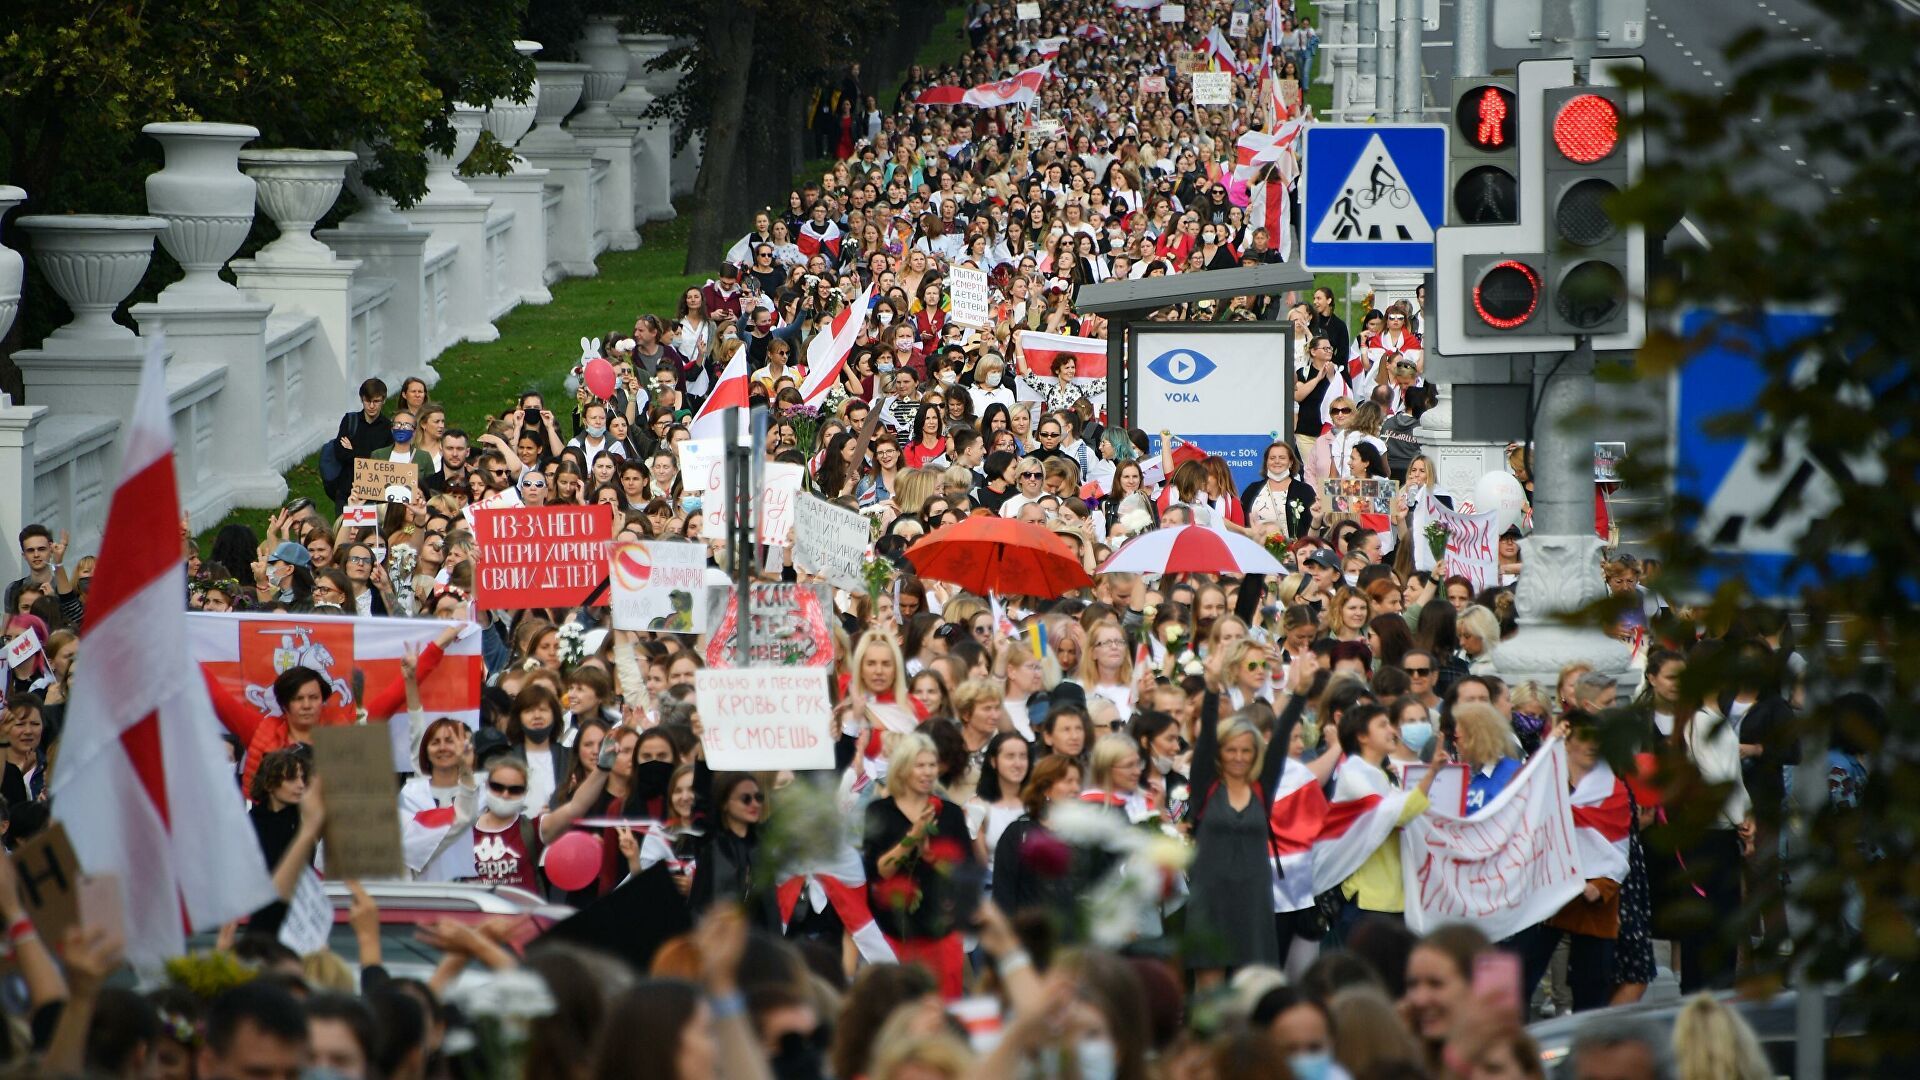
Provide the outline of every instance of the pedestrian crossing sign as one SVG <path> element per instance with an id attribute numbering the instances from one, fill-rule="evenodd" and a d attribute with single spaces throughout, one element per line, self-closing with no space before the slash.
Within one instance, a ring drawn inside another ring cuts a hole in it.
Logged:
<path id="1" fill-rule="evenodd" d="M 1314 124 L 1305 129 L 1302 207 L 1305 226 L 1302 266 L 1315 271 L 1356 271 L 1390 269 L 1422 271 L 1433 270 L 1435 229 L 1444 222 L 1444 197 L 1447 180 L 1447 126 L 1438 124 Z"/>

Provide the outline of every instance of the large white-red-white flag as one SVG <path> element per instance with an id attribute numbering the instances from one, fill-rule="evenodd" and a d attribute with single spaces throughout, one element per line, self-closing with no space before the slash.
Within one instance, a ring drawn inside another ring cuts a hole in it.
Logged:
<path id="1" fill-rule="evenodd" d="M 187 648 L 184 567 L 177 541 L 180 517 L 161 338 L 150 339 L 133 411 L 123 442 L 121 478 L 112 498 L 80 644 L 90 676 L 77 682 L 67 712 L 59 765 L 52 779 L 52 812 L 64 823 L 85 872 L 118 874 L 124 888 L 128 958 L 145 967 L 184 952 L 186 932 L 217 927 L 276 899 L 268 870 L 236 789 L 211 703 Z"/>
<path id="2" fill-rule="evenodd" d="M 870 287 L 853 302 L 845 307 L 830 321 L 826 332 L 816 334 L 807 349 L 807 375 L 799 389 L 804 403 L 814 404 L 829 393 L 837 382 L 865 324 L 874 299 L 874 290 Z"/>
<path id="3" fill-rule="evenodd" d="M 687 424 L 689 433 L 695 439 L 720 438 L 724 436 L 723 412 L 728 407 L 747 408 L 750 404 L 750 373 L 747 362 L 747 348 L 737 349 L 722 372 L 712 391 L 696 414 Z"/>
<path id="4" fill-rule="evenodd" d="M 1037 103 L 1039 90 L 1052 71 L 1050 62 L 1026 69 L 1009 78 L 981 84 L 971 88 L 952 86 L 934 86 L 915 97 L 916 105 L 966 105 L 983 108 L 990 108 L 1010 105 L 1031 106 Z"/>
<path id="5" fill-rule="evenodd" d="M 809 258 L 823 252 L 832 259 L 838 260 L 842 234 L 837 224 L 831 220 L 819 225 L 809 220 L 802 223 L 794 242 L 799 250 Z"/>
<path id="6" fill-rule="evenodd" d="M 869 902 L 866 877 L 860 858 L 849 843 L 843 842 L 832 856 L 785 868 L 776 888 L 778 908 L 783 925 L 791 922 L 803 890 L 813 911 L 822 912 L 830 907 L 840 919 L 863 958 L 870 963 L 895 963 L 897 956 L 874 920 Z"/>
<path id="7" fill-rule="evenodd" d="M 1211 59 L 1221 70 L 1231 74 L 1239 74 L 1240 65 L 1229 41 L 1218 25 L 1211 28 L 1202 43 L 1200 51 Z"/>

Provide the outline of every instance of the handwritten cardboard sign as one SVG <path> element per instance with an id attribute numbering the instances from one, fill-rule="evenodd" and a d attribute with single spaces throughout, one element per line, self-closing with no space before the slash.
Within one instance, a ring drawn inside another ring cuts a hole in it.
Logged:
<path id="1" fill-rule="evenodd" d="M 1158 10 L 1160 23 L 1167 24 L 1180 24 L 1186 22 L 1185 4 L 1162 3 Z"/>
<path id="2" fill-rule="evenodd" d="M 411 500 L 420 498 L 418 470 L 416 463 L 368 458 L 355 459 L 353 482 L 348 502 L 355 504 L 383 504 L 387 502 L 389 488 L 396 486 L 407 488 Z"/>
<path id="3" fill-rule="evenodd" d="M 866 548 L 871 533 L 868 516 L 808 494 L 802 494 L 796 509 L 794 564 L 797 569 L 823 578 L 836 587 L 858 594 L 866 593 L 864 569 Z"/>
<path id="4" fill-rule="evenodd" d="M 1016 3 L 1016 17 L 1018 21 L 1038 21 L 1041 17 L 1040 3 L 1030 0 Z"/>
<path id="5" fill-rule="evenodd" d="M 475 569 L 476 607 L 491 610 L 579 606 L 597 591 L 595 606 L 608 604 L 607 591 L 599 588 L 607 578 L 612 525 L 612 508 L 603 504 L 590 506 L 550 506 L 483 509 L 474 514 L 476 550 Z"/>
<path id="6" fill-rule="evenodd" d="M 1195 105 L 1207 106 L 1228 105 L 1232 100 L 1232 75 L 1223 71 L 1195 71 L 1190 74 L 1191 82 L 1192 100 Z"/>
<path id="7" fill-rule="evenodd" d="M 723 440 L 717 438 L 685 440 L 678 445 L 679 467 L 684 490 L 693 493 L 722 490 L 724 469 L 724 451 Z"/>
<path id="8" fill-rule="evenodd" d="M 949 282 L 951 305 L 950 316 L 957 324 L 974 327 L 985 327 L 991 324 L 988 274 L 984 269 L 957 267 L 951 271 Z"/>
<path id="9" fill-rule="evenodd" d="M 1138 91 L 1142 94 L 1167 94 L 1167 82 L 1164 75 L 1141 76 Z"/>
<path id="10" fill-rule="evenodd" d="M 323 840 L 325 869 L 330 877 L 369 879 L 405 877 L 398 818 L 394 810 L 396 793 L 390 735 L 385 725 L 317 727 L 313 730 L 315 775 L 322 779 L 326 815 Z"/>
<path id="11" fill-rule="evenodd" d="M 828 620 L 829 607 L 825 586 L 778 583 L 754 583 L 748 598 L 750 666 L 823 666 L 831 664 L 835 648 Z M 717 669 L 738 666 L 736 643 L 737 615 L 737 588 L 715 589 L 711 591 L 712 597 L 725 603 L 706 651 L 708 665 Z"/>
<path id="12" fill-rule="evenodd" d="M 706 579 L 706 545 L 671 541 L 645 541 L 616 544 L 610 557 L 611 611 L 613 624 L 616 629 L 692 634 L 704 633 L 707 627 Z"/>
<path id="13" fill-rule="evenodd" d="M 703 730 L 703 745 L 707 761 L 715 770 L 804 770 L 833 769 L 835 761 L 826 667 L 764 668 L 703 669 L 696 673 L 696 694 Z"/>

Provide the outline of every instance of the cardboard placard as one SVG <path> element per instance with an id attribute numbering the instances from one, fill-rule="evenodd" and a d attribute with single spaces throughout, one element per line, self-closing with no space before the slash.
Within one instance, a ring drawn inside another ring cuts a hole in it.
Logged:
<path id="1" fill-rule="evenodd" d="M 42 832 L 21 844 L 12 855 L 25 908 L 42 940 L 54 947 L 80 918 L 81 866 L 62 822 L 55 819 Z"/>
<path id="2" fill-rule="evenodd" d="M 411 498 L 417 501 L 421 498 L 417 465 L 410 461 L 403 462 L 369 458 L 359 458 L 354 461 L 354 477 L 348 502 L 354 504 L 384 505 L 388 500 L 389 487 L 398 486 L 408 488 Z"/>
<path id="3" fill-rule="evenodd" d="M 794 564 L 797 569 L 824 578 L 834 586 L 859 595 L 867 592 L 864 572 L 865 554 L 870 536 L 870 519 L 859 511 L 850 510 L 809 494 L 802 494 L 796 507 Z"/>
<path id="4" fill-rule="evenodd" d="M 277 935 L 277 940 L 302 957 L 326 950 L 334 923 L 332 905 L 327 896 L 321 879 L 317 873 L 310 869 L 301 877 Z"/>
<path id="5" fill-rule="evenodd" d="M 1186 21 L 1184 4 L 1162 3 L 1159 8 L 1159 22 L 1165 24 L 1180 24 Z"/>
<path id="6" fill-rule="evenodd" d="M 1335 478 L 1330 485 L 1332 511 L 1338 513 L 1369 514 L 1391 514 L 1392 502 L 1398 487 L 1397 482 L 1389 478 L 1348 478 Z"/>
<path id="7" fill-rule="evenodd" d="M 702 669 L 696 673 L 696 694 L 702 725 L 705 756 L 712 769 L 725 771 L 833 769 L 835 761 L 827 667 L 766 668 Z"/>
<path id="8" fill-rule="evenodd" d="M 348 725 L 313 729 L 314 771 L 322 780 L 326 814 L 323 839 L 325 870 L 330 877 L 368 880 L 405 877 L 398 817 L 395 811 L 395 787 L 392 750 L 386 725 Z"/>
<path id="9" fill-rule="evenodd" d="M 1207 70 L 1208 58 L 1206 54 L 1193 50 L 1179 50 L 1174 55 L 1174 64 L 1176 72 L 1180 74 L 1189 74 L 1199 71 Z"/>
<path id="10" fill-rule="evenodd" d="M 1142 94 L 1167 94 L 1167 82 L 1164 75 L 1141 76 L 1138 91 Z"/>
<path id="11" fill-rule="evenodd" d="M 987 270 L 957 267 L 950 272 L 949 284 L 951 303 L 949 316 L 956 324 L 973 327 L 987 327 L 991 322 L 988 277 Z"/>
<path id="12" fill-rule="evenodd" d="M 1232 75 L 1223 71 L 1195 71 L 1190 74 L 1191 84 L 1191 97 L 1193 104 L 1201 106 L 1225 106 L 1232 102 Z"/>
<path id="13" fill-rule="evenodd" d="M 706 545 L 673 541 L 644 541 L 616 544 L 610 557 L 611 613 L 614 627 L 623 630 L 699 634 L 707 630 L 706 577 Z"/>
<path id="14" fill-rule="evenodd" d="M 1249 31 L 1250 13 L 1245 11 L 1234 11 L 1230 17 L 1229 36 L 1236 38 L 1244 38 L 1248 36 Z"/>
<path id="15" fill-rule="evenodd" d="M 552 506 L 484 509 L 475 513 L 475 607 L 491 610 L 579 606 L 597 592 L 594 607 L 609 603 L 606 589 L 599 588 L 606 580 L 613 519 L 610 505 Z"/>
<path id="16" fill-rule="evenodd" d="M 749 596 L 749 665 L 771 667 L 828 666 L 832 661 L 835 647 L 828 620 L 830 607 L 824 586 L 781 583 L 753 583 Z M 735 647 L 738 607 L 736 588 L 710 590 L 710 600 L 725 603 L 705 654 L 709 668 L 728 668 L 738 666 Z"/>

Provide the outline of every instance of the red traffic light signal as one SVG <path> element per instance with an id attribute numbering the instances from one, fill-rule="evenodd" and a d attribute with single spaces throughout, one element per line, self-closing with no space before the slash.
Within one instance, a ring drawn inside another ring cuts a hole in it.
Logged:
<path id="1" fill-rule="evenodd" d="M 1511 90 L 1499 85 L 1484 85 L 1462 95 L 1456 108 L 1456 128 L 1468 144 L 1478 150 L 1491 152 L 1509 149 L 1514 144 L 1515 96 Z"/>
<path id="2" fill-rule="evenodd" d="M 1486 269 L 1474 284 L 1472 295 L 1473 309 L 1477 317 L 1488 327 L 1498 330 L 1511 330 L 1528 322 L 1538 308 L 1542 290 L 1542 279 L 1533 267 L 1514 259 L 1508 259 L 1496 263 Z"/>
<path id="3" fill-rule="evenodd" d="M 1580 164 L 1592 164 L 1608 157 L 1619 144 L 1619 112 L 1613 101 L 1598 93 L 1585 93 L 1567 99 L 1554 116 L 1552 122 L 1552 138 L 1558 151 L 1570 161 Z"/>

